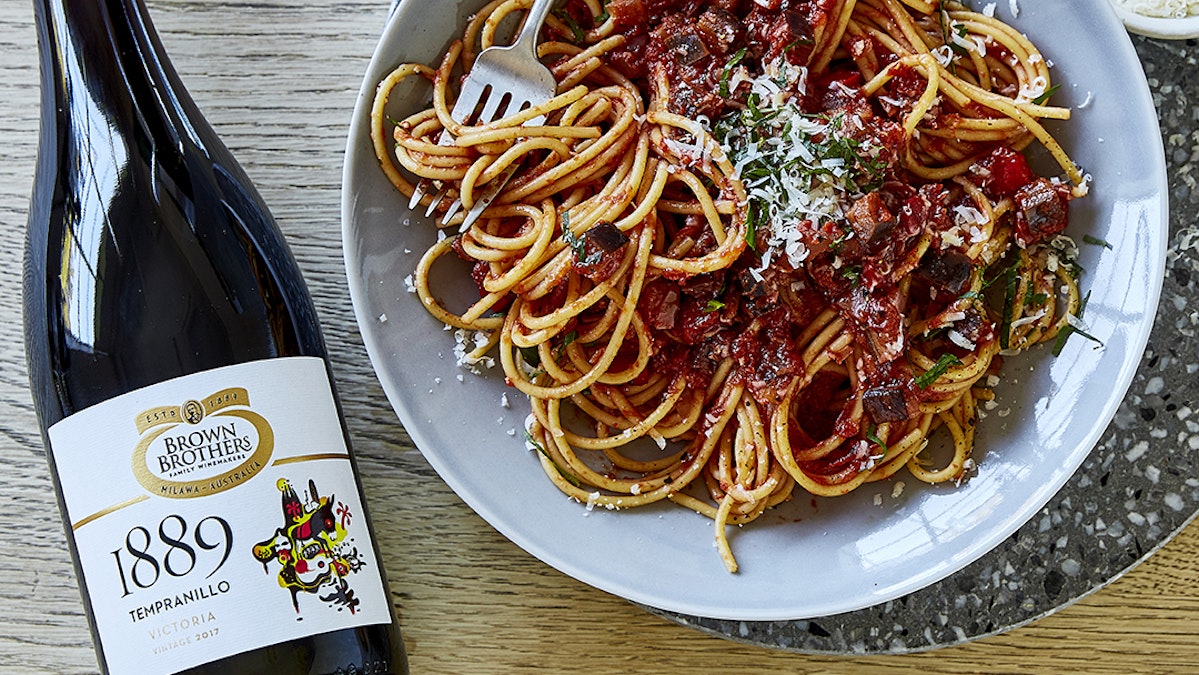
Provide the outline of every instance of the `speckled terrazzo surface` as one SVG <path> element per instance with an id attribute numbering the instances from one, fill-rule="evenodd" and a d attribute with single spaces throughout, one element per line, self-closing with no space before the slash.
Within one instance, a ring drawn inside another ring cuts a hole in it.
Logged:
<path id="1" fill-rule="evenodd" d="M 1199 454 L 1199 336 L 1199 83 L 1195 40 L 1164 42 L 1134 36 L 1159 115 L 1168 168 L 1171 205 L 1169 251 L 1160 307 L 1146 353 L 1121 407 L 1099 444 L 1063 489 L 1036 517 L 988 554 L 949 578 L 892 602 L 854 612 L 804 621 L 756 622 L 722 621 L 649 610 L 690 627 L 740 641 L 789 651 L 826 654 L 895 653 L 939 648 L 1009 630 L 1047 615 L 1108 584 L 1156 551 L 1195 516 L 1199 506 L 1199 478 L 1194 467 Z"/>

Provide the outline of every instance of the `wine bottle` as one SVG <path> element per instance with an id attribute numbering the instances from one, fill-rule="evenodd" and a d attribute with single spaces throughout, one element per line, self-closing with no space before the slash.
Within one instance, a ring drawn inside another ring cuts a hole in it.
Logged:
<path id="1" fill-rule="evenodd" d="M 168 59 L 141 0 L 34 0 L 41 60 L 42 108 L 39 154 L 30 211 L 24 274 L 25 331 L 30 383 L 64 524 L 102 670 L 112 674 L 209 673 L 407 673 L 406 657 L 362 496 L 315 309 L 293 258 L 261 197 L 194 104 Z"/>

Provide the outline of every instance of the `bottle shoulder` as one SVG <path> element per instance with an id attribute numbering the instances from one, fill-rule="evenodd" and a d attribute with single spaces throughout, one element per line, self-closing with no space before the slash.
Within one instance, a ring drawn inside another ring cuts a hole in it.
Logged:
<path id="1" fill-rule="evenodd" d="M 89 40 L 72 50 L 43 49 L 43 87 L 54 93 L 43 97 L 43 119 L 26 249 L 25 304 L 28 349 L 36 395 L 64 414 L 133 388 L 203 369 L 274 356 L 325 354 L 318 321 L 298 266 L 261 195 L 185 93 L 166 60 L 145 33 L 124 37 L 142 50 L 122 46 L 118 30 L 108 51 Z M 46 30 L 48 35 L 68 40 L 71 30 Z M 107 56 L 89 62 L 81 57 L 90 52 Z M 128 63 L 153 54 L 150 64 Z M 67 3 L 74 7 L 114 3 Z M 104 77 L 105 63 L 117 76 Z"/>

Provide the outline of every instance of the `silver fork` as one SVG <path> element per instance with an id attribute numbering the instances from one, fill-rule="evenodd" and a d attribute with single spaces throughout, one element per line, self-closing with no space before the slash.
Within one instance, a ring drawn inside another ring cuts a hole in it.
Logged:
<path id="1" fill-rule="evenodd" d="M 473 118 L 480 124 L 504 118 L 548 101 L 556 94 L 556 82 L 551 71 L 537 59 L 536 39 L 540 29 L 555 0 L 534 0 L 517 37 L 510 46 L 494 46 L 484 50 L 478 55 L 461 88 L 450 117 L 464 125 Z M 467 230 L 498 195 L 515 171 L 514 165 L 497 177 L 481 193 L 465 216 L 460 229 Z M 418 183 L 410 200 L 409 208 L 414 210 L 433 183 L 426 179 Z M 431 215 L 449 193 L 448 186 L 432 198 L 425 215 Z M 442 218 L 443 226 L 463 206 L 459 197 L 449 206 Z M 453 144 L 453 136 L 445 129 L 439 139 L 439 145 Z M 534 126 L 544 123 L 544 116 L 538 116 L 524 124 Z"/>

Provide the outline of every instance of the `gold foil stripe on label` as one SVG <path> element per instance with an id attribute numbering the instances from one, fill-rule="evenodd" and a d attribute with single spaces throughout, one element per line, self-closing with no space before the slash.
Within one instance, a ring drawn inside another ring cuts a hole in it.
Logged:
<path id="1" fill-rule="evenodd" d="M 148 430 L 156 426 L 167 424 L 178 424 L 181 420 L 180 406 L 160 406 L 143 411 L 136 416 L 136 424 L 139 435 L 143 434 Z"/>
<path id="2" fill-rule="evenodd" d="M 105 516 L 132 505 L 148 500 L 150 497 L 147 495 L 142 495 L 111 506 L 104 509 L 79 520 L 72 524 L 72 530 L 75 531 L 88 524 Z"/>
<path id="3" fill-rule="evenodd" d="M 271 464 L 274 466 L 311 461 L 336 459 L 349 460 L 349 455 L 345 453 L 318 453 L 277 459 Z"/>
<path id="4" fill-rule="evenodd" d="M 157 426 L 171 424 L 178 424 L 185 421 L 196 423 L 202 417 L 232 406 L 249 407 L 248 391 L 241 387 L 230 387 L 214 393 L 204 398 L 202 402 L 190 401 L 174 406 L 160 406 L 148 409 L 138 414 L 136 418 L 136 424 L 139 435 Z M 192 410 L 198 405 L 203 415 L 198 414 L 200 410 Z"/>

